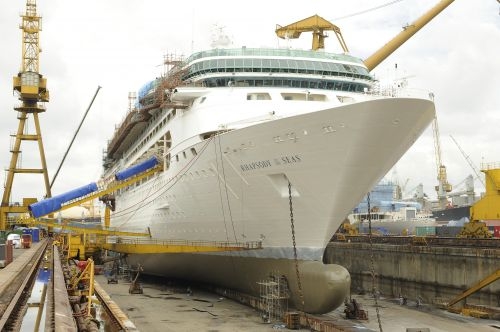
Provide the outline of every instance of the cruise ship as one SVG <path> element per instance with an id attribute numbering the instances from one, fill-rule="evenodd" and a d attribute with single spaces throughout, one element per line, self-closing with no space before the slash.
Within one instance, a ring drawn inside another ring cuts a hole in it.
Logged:
<path id="1" fill-rule="evenodd" d="M 435 116 L 434 104 L 429 96 L 399 88 L 381 89 L 361 60 L 350 55 L 307 50 L 254 48 L 214 49 L 195 53 L 183 61 L 172 61 L 168 74 L 147 84 L 139 91 L 136 106 L 131 109 L 109 143 L 104 162 L 104 180 L 111 178 L 116 172 L 155 156 L 165 166 L 163 171 L 138 184 L 117 192 L 110 225 L 121 230 L 140 231 L 149 228 L 153 238 L 220 241 L 262 241 L 262 250 L 210 254 L 172 254 L 130 255 L 130 262 L 141 262 L 145 273 L 203 281 L 254 294 L 259 292 L 258 282 L 276 271 L 287 278 L 293 303 L 300 304 L 295 267 L 295 252 L 300 273 L 305 311 L 315 313 L 327 312 L 341 305 L 349 293 L 350 279 L 348 271 L 340 265 L 321 263 L 325 247 L 346 216 L 362 198 L 390 169 L 415 141 Z"/>
<path id="2" fill-rule="evenodd" d="M 184 59 L 166 57 L 166 74 L 147 83 L 136 94 L 136 99 L 108 143 L 103 162 L 103 183 L 111 182 L 116 173 L 153 160 L 162 164 L 163 170 L 113 194 L 111 225 L 125 231 L 149 231 L 153 239 L 198 241 L 259 242 L 263 247 L 257 250 L 220 252 L 216 253 L 134 254 L 127 256 L 130 264 L 140 263 L 148 274 L 199 281 L 257 296 L 263 281 L 276 274 L 286 279 L 291 305 L 310 313 L 326 313 L 342 305 L 350 290 L 350 274 L 340 265 L 322 263 L 325 247 L 346 217 L 363 197 L 391 168 L 423 132 L 436 115 L 432 95 L 397 83 L 384 88 L 370 73 L 374 62 L 351 56 L 343 45 L 343 53 L 285 48 L 216 47 L 195 53 Z"/>

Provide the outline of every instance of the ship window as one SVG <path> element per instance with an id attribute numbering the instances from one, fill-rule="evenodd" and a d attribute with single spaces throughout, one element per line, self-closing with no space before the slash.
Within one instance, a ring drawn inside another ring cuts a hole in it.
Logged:
<path id="1" fill-rule="evenodd" d="M 354 102 L 354 99 L 352 97 L 348 96 L 337 96 L 338 100 L 343 103 L 350 103 Z"/>
<path id="2" fill-rule="evenodd" d="M 310 94 L 308 98 L 308 100 L 313 101 L 326 101 L 326 95 L 320 94 Z"/>
<path id="3" fill-rule="evenodd" d="M 202 104 L 206 99 L 205 95 L 204 97 L 201 98 L 199 104 Z"/>
<path id="4" fill-rule="evenodd" d="M 251 68 L 252 66 L 252 59 L 244 59 L 243 62 L 243 67 Z"/>
<path id="5" fill-rule="evenodd" d="M 191 152 L 194 157 L 195 155 L 196 157 L 197 153 L 195 148 L 191 148 Z"/>
<path id="6" fill-rule="evenodd" d="M 304 93 L 283 93 L 281 94 L 284 100 L 302 100 L 302 101 L 306 100 L 306 94 Z"/>
<path id="7" fill-rule="evenodd" d="M 172 144 L 172 140 L 171 135 L 169 130 L 165 135 L 165 140 L 166 148 L 168 149 L 170 148 Z"/>
<path id="8" fill-rule="evenodd" d="M 247 96 L 247 100 L 271 100 L 271 97 L 269 93 L 248 93 Z"/>
<path id="9" fill-rule="evenodd" d="M 236 82 L 236 86 L 241 87 L 246 87 L 250 86 L 250 82 L 254 82 L 253 81 L 245 80 L 239 80 Z"/>
<path id="10" fill-rule="evenodd" d="M 201 139 L 204 140 L 205 140 L 211 137 L 216 135 L 218 133 L 215 131 L 213 132 L 208 132 L 201 134 L 200 135 Z"/>
<path id="11" fill-rule="evenodd" d="M 177 155 L 175 155 L 176 160 L 178 163 L 179 159 L 179 156 Z"/>

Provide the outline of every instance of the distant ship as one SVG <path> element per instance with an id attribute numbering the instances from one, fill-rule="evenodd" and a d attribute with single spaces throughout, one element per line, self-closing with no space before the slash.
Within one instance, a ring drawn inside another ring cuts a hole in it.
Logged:
<path id="1" fill-rule="evenodd" d="M 366 195 L 348 216 L 347 219 L 352 229 L 356 230 L 358 233 L 365 234 L 369 232 L 369 227 L 371 222 L 372 233 L 380 235 L 415 235 L 417 227 L 437 226 L 436 220 L 431 213 L 422 211 L 422 206 L 419 202 L 397 199 L 401 190 L 398 185 L 389 181 L 381 181 L 370 190 L 370 214 L 368 214 L 368 200 Z"/>
<path id="2" fill-rule="evenodd" d="M 372 233 L 380 235 L 416 235 L 418 227 L 430 227 L 437 226 L 438 224 L 431 214 L 424 213 L 419 211 L 414 207 L 404 207 L 397 211 L 382 211 L 367 213 L 353 213 L 349 214 L 348 218 L 350 225 L 360 233 L 365 234 L 369 232 L 370 222 L 371 222 Z"/>
<path id="3" fill-rule="evenodd" d="M 432 211 L 432 217 L 436 219 L 439 222 L 460 221 L 464 221 L 468 222 L 470 217 L 470 211 L 471 205 L 466 205 L 462 206 L 451 207 L 443 209 L 437 209 Z"/>
<path id="4" fill-rule="evenodd" d="M 322 51 L 242 47 L 229 49 L 219 48 L 194 53 L 186 59 L 170 59 L 167 63 L 170 67 L 167 75 L 147 83 L 137 94 L 137 100 L 109 142 L 104 160 L 103 182 L 110 180 L 117 171 L 155 157 L 165 166 L 163 171 L 115 194 L 116 208 L 111 217 L 111 225 L 121 230 L 142 231 L 148 227 L 153 238 L 216 241 L 262 241 L 263 250 L 209 254 L 135 254 L 128 257 L 132 264 L 140 262 L 146 273 L 202 281 L 259 296 L 258 282 L 277 272 L 286 277 L 290 290 L 290 298 L 297 307 L 301 303 L 296 270 L 298 266 L 304 297 L 304 311 L 312 313 L 326 313 L 340 306 L 349 293 L 350 275 L 343 266 L 321 263 L 325 247 L 345 217 L 361 199 L 409 148 L 435 117 L 434 103 L 428 94 L 399 87 L 381 88 L 362 60 L 347 54 L 335 54 Z M 295 262 L 292 236 L 296 242 L 297 266 Z"/>
<path id="5" fill-rule="evenodd" d="M 465 186 L 463 190 L 449 194 L 451 200 L 445 208 L 437 208 L 432 209 L 432 215 L 438 222 L 442 224 L 450 222 L 462 224 L 469 221 L 471 212 L 471 206 L 481 197 L 476 197 L 474 187 L 474 179 L 472 175 L 469 175 L 462 181 Z"/>

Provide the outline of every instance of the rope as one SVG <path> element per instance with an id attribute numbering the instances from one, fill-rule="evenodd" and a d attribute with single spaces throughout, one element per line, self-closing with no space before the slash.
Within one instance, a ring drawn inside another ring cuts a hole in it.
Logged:
<path id="1" fill-rule="evenodd" d="M 227 231 L 226 217 L 225 212 L 224 204 L 222 194 L 221 184 L 221 180 L 219 176 L 217 176 L 218 187 L 219 191 L 219 197 L 221 206 L 221 210 L 223 219 L 226 236 L 226 239 L 229 243 L 229 235 Z M 217 146 L 215 138 L 214 140 L 214 151 L 216 166 L 216 170 L 218 173 L 219 165 L 219 160 L 217 150 Z M 219 138 L 219 146 L 220 144 L 220 136 Z M 227 187 L 226 189 L 226 194 L 227 192 Z M 228 200 L 228 204 L 229 206 L 229 202 Z"/>
<path id="2" fill-rule="evenodd" d="M 348 18 L 359 15 L 364 14 L 368 12 L 378 10 L 378 9 L 386 7 L 402 1 L 404 0 L 395 0 L 384 4 L 377 6 L 364 10 L 350 14 L 344 16 L 338 17 L 332 20 L 333 21 L 337 21 L 343 19 Z"/>
<path id="3" fill-rule="evenodd" d="M 213 140 L 214 144 L 214 150 L 216 162 L 217 172 L 219 168 L 219 163 L 218 161 L 220 156 L 221 169 L 222 171 L 223 184 L 225 193 L 225 197 L 228 208 L 229 217 L 232 227 L 234 239 L 235 242 L 238 242 L 235 229 L 234 221 L 232 216 L 232 212 L 228 192 L 228 188 L 223 159 L 223 154 L 221 146 L 221 142 L 220 131 L 216 139 Z M 222 185 L 221 180 L 219 176 L 217 176 L 218 181 L 219 193 L 220 198 L 223 217 L 224 226 L 226 235 L 226 240 L 230 243 L 229 237 L 228 226 L 227 228 L 226 218 L 223 201 L 221 185 Z M 232 267 L 234 272 L 237 273 L 237 269 L 234 255 L 231 254 L 229 255 Z M 219 144 L 219 153 L 217 153 L 217 140 Z M 235 251 L 236 256 L 241 256 L 241 254 L 237 251 Z"/>
<path id="4" fill-rule="evenodd" d="M 379 311 L 378 298 L 376 293 L 375 280 L 375 272 L 374 261 L 373 248 L 372 235 L 371 218 L 370 195 L 370 193 L 367 193 L 367 207 L 368 211 L 369 231 L 370 256 L 371 271 L 372 281 L 372 294 L 374 298 L 378 324 L 379 326 L 379 332 L 383 332 L 381 321 L 380 313 Z"/>
<path id="5" fill-rule="evenodd" d="M 135 214 L 139 208 L 143 208 L 152 203 L 159 197 L 165 193 L 171 188 L 180 180 L 180 176 L 188 171 L 195 163 L 200 157 L 207 148 L 213 137 L 211 137 L 202 147 L 199 152 L 194 158 L 189 160 L 186 165 L 183 166 L 181 170 L 164 184 L 164 185 L 154 192 L 149 196 L 145 196 L 142 200 L 127 207 L 113 214 L 114 217 L 122 217 L 131 214 Z M 144 203 L 142 206 L 136 207 L 141 204 Z M 130 209 L 135 208 L 135 211 Z M 129 220 L 125 221 L 128 222 Z"/>

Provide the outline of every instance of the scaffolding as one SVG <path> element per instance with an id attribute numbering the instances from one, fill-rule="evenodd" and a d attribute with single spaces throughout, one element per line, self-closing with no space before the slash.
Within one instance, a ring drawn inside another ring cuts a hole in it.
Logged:
<path id="1" fill-rule="evenodd" d="M 284 315 L 288 310 L 288 301 L 290 294 L 287 280 L 285 276 L 276 272 L 271 274 L 267 279 L 258 282 L 260 290 L 260 304 L 259 306 L 262 312 L 261 317 L 266 323 L 270 323 L 283 320 Z"/>

